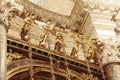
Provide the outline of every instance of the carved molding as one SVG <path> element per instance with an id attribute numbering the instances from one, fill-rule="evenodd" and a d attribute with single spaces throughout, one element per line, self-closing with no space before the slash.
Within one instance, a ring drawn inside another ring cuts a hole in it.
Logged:
<path id="1" fill-rule="evenodd" d="M 8 66 L 8 78 L 6 79 L 8 79 L 17 74 L 21 72 L 22 70 L 22 72 L 28 70 L 28 69 L 30 65 L 30 60 L 29 59 L 25 59 L 23 60 L 19 60 L 13 63 Z M 40 71 L 51 72 L 50 64 L 49 66 L 48 63 L 41 61 L 37 60 L 33 60 L 33 64 L 34 62 L 33 66 L 37 66 L 35 67 L 39 66 L 37 67 L 39 68 L 35 69 L 35 73 Z M 55 75 L 56 74 L 66 77 L 67 76 L 66 71 L 67 70 L 59 69 L 55 71 Z M 82 79 L 78 76 L 81 76 L 76 72 L 74 71 L 73 70 L 71 75 L 73 75 L 79 79 Z"/>

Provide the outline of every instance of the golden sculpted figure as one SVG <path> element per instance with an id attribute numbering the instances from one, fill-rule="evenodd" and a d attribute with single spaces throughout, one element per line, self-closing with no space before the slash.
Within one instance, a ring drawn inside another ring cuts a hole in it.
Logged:
<path id="1" fill-rule="evenodd" d="M 60 66 L 60 60 L 56 60 L 54 64 L 54 66 L 57 70 Z"/>
<path id="2" fill-rule="evenodd" d="M 85 56 L 88 61 L 96 64 L 100 64 L 99 63 L 98 55 L 103 52 L 104 47 L 104 43 L 97 39 L 93 39 L 89 40 L 84 39 L 84 41 L 83 41 L 85 45 L 86 50 L 85 53 L 86 53 Z"/>
<path id="3" fill-rule="evenodd" d="M 25 22 L 23 26 L 20 34 L 21 38 L 21 40 L 28 41 L 29 37 L 28 38 L 28 33 L 31 27 L 32 26 L 33 26 L 35 22 L 34 23 L 35 19 L 35 15 L 33 14 L 27 14 L 27 19 L 26 17 Z"/>
<path id="4" fill-rule="evenodd" d="M 75 42 L 74 41 L 74 46 L 72 50 L 71 55 L 73 57 L 78 57 L 79 47 L 81 43 L 82 45 L 83 41 L 82 34 L 73 33 L 71 37 L 73 38 Z"/>
<path id="5" fill-rule="evenodd" d="M 96 77 L 92 74 L 80 73 L 81 76 L 86 80 L 98 80 L 98 77 Z"/>
<path id="6" fill-rule="evenodd" d="M 58 32 L 56 34 L 57 38 L 56 36 L 56 42 L 54 50 L 60 52 L 62 52 L 63 44 L 63 37 L 62 33 Z"/>
<path id="7" fill-rule="evenodd" d="M 73 49 L 72 50 L 71 55 L 72 57 L 76 57 L 77 59 L 78 55 L 77 53 L 79 52 L 79 42 L 75 42 L 74 45 Z"/>
<path id="8" fill-rule="evenodd" d="M 16 52 L 13 52 L 12 48 L 11 50 L 10 48 L 7 56 L 7 64 L 11 63 L 12 61 L 24 58 L 26 57 L 24 56 L 23 55 Z"/>
<path id="9" fill-rule="evenodd" d="M 14 59 L 13 54 L 12 48 L 11 50 L 10 48 L 7 56 L 7 64 L 11 63 Z"/>
<path id="10" fill-rule="evenodd" d="M 97 43 L 96 39 L 91 39 L 93 40 L 90 40 L 88 44 L 89 46 L 87 53 L 87 58 L 90 62 L 95 63 L 97 60 L 96 61 L 97 57 Z"/>
<path id="11" fill-rule="evenodd" d="M 41 40 L 39 45 L 43 47 L 46 47 L 47 46 L 46 41 L 48 37 L 49 34 L 51 34 L 52 30 L 54 27 L 54 25 L 53 25 L 51 20 L 47 20 L 46 23 L 46 25 L 43 25 L 42 28 L 42 32 L 40 36 Z"/>

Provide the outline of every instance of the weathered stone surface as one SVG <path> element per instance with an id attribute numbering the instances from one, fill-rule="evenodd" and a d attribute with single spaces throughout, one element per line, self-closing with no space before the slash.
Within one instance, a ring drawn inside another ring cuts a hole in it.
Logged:
<path id="1" fill-rule="evenodd" d="M 104 68 L 105 73 L 106 77 L 106 80 L 120 80 L 120 63 L 118 62 L 119 63 L 115 62 L 117 63 L 110 63 L 105 65 Z"/>
<path id="2" fill-rule="evenodd" d="M 6 69 L 7 71 L 6 66 L 7 68 L 6 64 L 8 63 L 6 63 L 7 49 L 7 39 L 6 35 L 7 31 L 7 27 L 4 23 L 0 21 L 0 80 L 6 80 Z"/>

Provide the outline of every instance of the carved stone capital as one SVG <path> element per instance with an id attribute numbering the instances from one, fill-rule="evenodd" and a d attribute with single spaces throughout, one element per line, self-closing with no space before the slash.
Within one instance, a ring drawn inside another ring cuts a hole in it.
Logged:
<path id="1" fill-rule="evenodd" d="M 4 27 L 8 33 L 9 26 L 6 25 L 4 21 L 0 20 L 0 26 L 1 24 L 3 28 Z"/>

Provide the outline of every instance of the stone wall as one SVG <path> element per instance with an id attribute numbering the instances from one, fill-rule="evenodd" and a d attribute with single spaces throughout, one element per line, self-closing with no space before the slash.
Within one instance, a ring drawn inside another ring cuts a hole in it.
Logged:
<path id="1" fill-rule="evenodd" d="M 74 7 L 71 14 L 71 19 L 73 23 L 74 24 L 70 27 L 73 29 L 80 29 L 80 27 L 82 23 L 84 16 L 83 18 L 81 14 L 83 13 L 83 1 L 81 0 L 76 0 Z"/>
<path id="2" fill-rule="evenodd" d="M 16 0 L 18 3 L 24 6 L 24 11 L 27 12 L 33 13 L 38 16 L 41 17 L 43 21 L 49 20 L 49 19 L 53 21 L 54 22 L 59 23 L 64 27 L 69 24 L 70 26 L 72 22 L 69 16 L 65 16 L 60 14 L 55 13 L 51 11 L 46 10 L 30 2 L 26 0 L 27 1 L 21 0 Z"/>
<path id="3" fill-rule="evenodd" d="M 80 32 L 83 33 L 84 38 L 89 39 L 93 38 L 97 38 L 97 35 L 96 30 L 92 22 L 91 17 L 89 14 L 90 13 L 86 14 L 86 15 L 83 22 L 81 27 Z"/>

